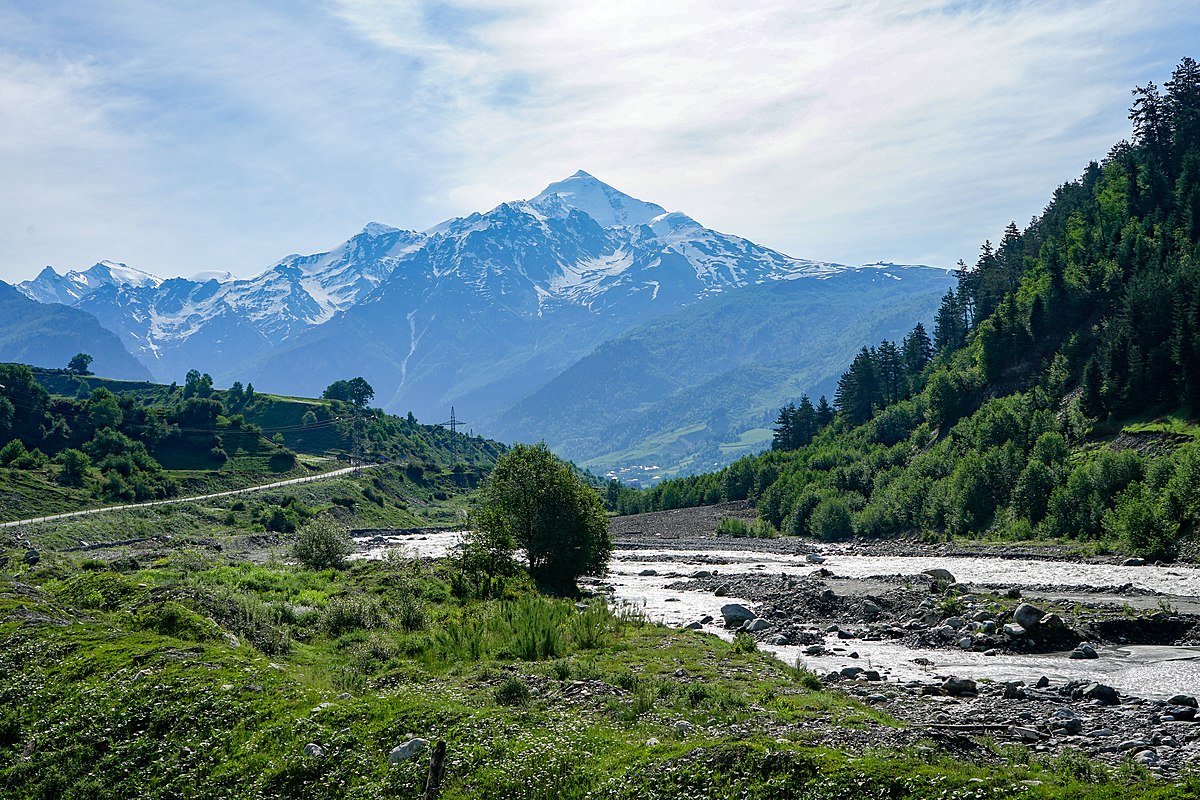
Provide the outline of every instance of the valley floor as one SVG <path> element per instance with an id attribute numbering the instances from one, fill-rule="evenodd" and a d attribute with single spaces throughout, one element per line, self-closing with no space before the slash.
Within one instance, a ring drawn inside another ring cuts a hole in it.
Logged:
<path id="1" fill-rule="evenodd" d="M 249 534 L 208 524 L 204 537 L 160 537 L 67 550 L 70 534 L 40 527 L 36 563 L 10 545 L 0 577 L 0 783 L 15 798 L 245 797 L 372 798 L 421 796 L 433 742 L 447 742 L 442 797 L 523 798 L 1044 798 L 1191 797 L 1200 791 L 1200 778 L 1157 741 L 1158 765 L 1116 755 L 1092 761 L 1074 741 L 1044 729 L 1054 710 L 1075 709 L 1086 727 L 1140 725 L 1154 704 L 1097 707 L 1027 685 L 1024 698 L 1002 698 L 1003 684 L 980 681 L 975 696 L 915 691 L 903 681 L 850 680 L 774 658 L 749 636 L 725 638 L 656 622 L 657 608 L 542 596 L 520 580 L 482 588 L 443 561 L 418 557 L 451 534 L 420 532 L 394 538 L 407 546 L 395 556 L 379 549 L 387 534 L 365 537 L 361 548 L 384 557 L 354 560 L 343 570 L 312 571 L 290 563 L 288 536 Z M 620 549 L 607 585 L 619 593 L 639 550 L 658 549 L 673 526 L 631 518 L 614 522 Z M 794 541 L 720 541 L 694 523 L 698 514 L 714 523 L 730 509 L 708 509 L 677 517 L 720 560 L 724 549 L 750 550 L 761 560 L 775 548 L 791 559 L 806 546 Z M 774 576 L 750 576 L 732 586 L 764 613 L 768 602 L 788 616 L 769 615 L 777 632 L 791 629 L 794 608 L 765 598 Z M 853 627 L 846 611 L 795 624 L 794 628 Z M 1010 717 L 1026 722 L 1039 741 L 1011 741 Z M 859 601 L 852 591 L 824 576 L 848 605 Z M 678 585 L 706 579 L 664 574 L 659 581 Z M 808 596 L 798 576 L 788 596 Z M 686 598 L 690 587 L 665 591 Z"/>
<path id="2" fill-rule="evenodd" d="M 860 542 L 832 545 L 791 538 L 751 539 L 716 535 L 716 526 L 724 517 L 750 518 L 754 512 L 743 503 L 615 518 L 612 525 L 617 550 L 612 575 L 598 586 L 674 626 L 690 625 L 729 638 L 742 621 L 722 619 L 722 610 L 735 601 L 751 610 L 756 639 L 787 663 L 801 664 L 821 675 L 823 681 L 912 725 L 1021 745 L 1034 754 L 1082 754 L 1115 767 L 1134 761 L 1163 776 L 1179 775 L 1200 765 L 1200 732 L 1194 695 L 1200 676 L 1200 570 L 1185 565 L 1153 566 L 1112 556 L 1082 555 L 1065 546 L 1017 547 L 980 543 L 927 545 L 913 542 Z M 970 690 L 960 690 L 962 678 L 972 682 Z"/>

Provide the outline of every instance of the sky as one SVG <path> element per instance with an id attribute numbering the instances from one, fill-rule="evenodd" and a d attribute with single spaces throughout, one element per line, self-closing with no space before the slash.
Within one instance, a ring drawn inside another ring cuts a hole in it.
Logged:
<path id="1" fill-rule="evenodd" d="M 1129 135 L 1127 114 L 1133 86 L 1165 81 L 1182 56 L 1200 57 L 1200 4 L 1190 0 L 761 0 L 747 4 L 720 0 L 324 0 L 314 1 L 0 0 L 0 281 L 31 279 L 46 264 L 65 272 L 109 258 L 165 277 L 218 269 L 253 276 L 288 254 L 326 251 L 374 221 L 419 231 L 446 219 L 532 195 L 581 168 L 623 191 L 797 257 L 849 263 L 973 263 L 984 238 L 997 239 L 1010 219 L 1022 225 L 1043 209 L 1053 190 Z"/>

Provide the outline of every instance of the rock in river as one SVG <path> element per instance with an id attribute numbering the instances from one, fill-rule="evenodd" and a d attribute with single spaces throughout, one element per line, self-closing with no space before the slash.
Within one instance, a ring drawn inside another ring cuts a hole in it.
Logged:
<path id="1" fill-rule="evenodd" d="M 756 618 L 756 614 L 742 604 L 736 603 L 730 603 L 721 607 L 721 614 L 727 626 L 743 623 L 752 620 Z"/>
<path id="2" fill-rule="evenodd" d="M 1120 702 L 1118 693 L 1114 688 L 1104 684 L 1094 683 L 1084 688 L 1081 693 L 1084 698 L 1095 700 L 1104 705 L 1116 705 Z"/>
<path id="3" fill-rule="evenodd" d="M 1070 655 L 1070 659 L 1094 659 L 1098 658 L 1098 654 L 1095 649 L 1086 643 L 1080 643 Z"/>
<path id="4" fill-rule="evenodd" d="M 1023 628 L 1027 630 L 1032 627 L 1042 619 L 1045 615 L 1044 611 L 1028 603 L 1020 603 L 1013 613 L 1013 618 L 1015 622 Z"/>

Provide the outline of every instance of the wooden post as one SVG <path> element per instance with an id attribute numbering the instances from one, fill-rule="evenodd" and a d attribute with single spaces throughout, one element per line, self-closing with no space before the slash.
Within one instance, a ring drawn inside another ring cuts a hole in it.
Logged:
<path id="1" fill-rule="evenodd" d="M 446 748 L 446 741 L 438 741 L 433 750 L 431 756 L 429 769 L 425 786 L 424 800 L 436 800 L 440 793 L 441 785 L 444 778 L 445 767 L 444 763 Z"/>

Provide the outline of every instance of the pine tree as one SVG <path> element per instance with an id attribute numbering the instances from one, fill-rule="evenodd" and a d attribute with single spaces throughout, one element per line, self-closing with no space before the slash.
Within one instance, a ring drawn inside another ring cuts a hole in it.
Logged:
<path id="1" fill-rule="evenodd" d="M 879 388 L 879 401 L 881 406 L 887 406 L 902 400 L 905 374 L 903 360 L 899 349 L 894 342 L 883 339 L 876 351 L 874 360 Z"/>
<path id="2" fill-rule="evenodd" d="M 793 423 L 796 413 L 796 408 L 794 404 L 790 403 L 781 408 L 775 423 L 772 445 L 772 450 L 789 450 L 794 448 L 795 433 Z"/>
<path id="3" fill-rule="evenodd" d="M 823 428 L 831 423 L 834 418 L 834 410 L 824 395 L 819 398 L 816 410 L 816 420 L 819 428 Z"/>
<path id="4" fill-rule="evenodd" d="M 803 394 L 793 419 L 793 429 L 797 447 L 808 445 L 812 441 L 819 429 L 816 410 L 807 394 Z"/>

